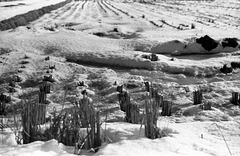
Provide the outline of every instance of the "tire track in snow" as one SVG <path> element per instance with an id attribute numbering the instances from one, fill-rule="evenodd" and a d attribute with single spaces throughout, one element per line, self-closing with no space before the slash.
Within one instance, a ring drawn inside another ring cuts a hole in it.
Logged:
<path id="1" fill-rule="evenodd" d="M 72 5 L 71 3 L 73 2 L 70 3 L 62 8 L 59 9 L 51 13 L 49 18 L 53 18 L 52 19 L 63 12 L 63 10 L 67 8 Z"/>
<path id="2" fill-rule="evenodd" d="M 73 16 L 74 21 L 75 20 L 79 19 L 83 10 L 85 5 L 87 2 L 86 0 L 84 1 L 82 1 L 81 6 L 78 6 L 78 8 L 74 15 Z"/>
<path id="3" fill-rule="evenodd" d="M 122 15 L 125 17 L 131 18 L 131 16 L 126 12 L 116 7 L 110 3 L 106 1 L 105 2 L 109 7 L 110 8 L 117 13 L 118 13 L 119 16 Z"/>
<path id="4" fill-rule="evenodd" d="M 66 13 L 65 11 L 61 16 L 56 19 L 60 20 L 65 20 L 69 19 L 76 10 L 77 8 L 80 4 L 79 2 L 75 2 L 75 4 L 71 6 L 67 11 L 66 9 Z"/>
<path id="5" fill-rule="evenodd" d="M 183 23 L 181 22 L 177 24 L 173 24 L 176 20 L 172 20 L 169 22 L 169 19 L 174 19 L 174 15 L 173 17 L 168 15 L 169 14 L 164 14 L 161 12 L 155 10 L 159 10 L 158 8 L 149 6 L 150 5 L 136 3 L 135 6 L 135 10 L 143 15 L 147 16 L 146 18 L 150 19 L 152 20 L 147 20 L 151 23 L 156 26 L 162 27 L 163 24 L 165 24 L 170 27 L 175 28 L 177 28 L 180 23 Z M 127 8 L 131 8 L 134 6 L 130 6 Z M 137 6 L 139 7 L 136 8 L 136 6 Z M 166 22 L 167 20 L 168 22 Z M 170 24 L 171 22 L 172 24 Z M 162 22 L 163 21 L 165 22 Z"/>
<path id="6" fill-rule="evenodd" d="M 58 20 L 62 15 L 63 14 L 69 10 L 74 4 L 74 2 L 71 2 L 70 4 L 62 8 L 56 12 L 54 12 L 50 13 L 48 17 L 47 17 L 42 21 L 36 21 L 37 25 L 42 25 L 54 23 L 60 21 Z"/>
<path id="7" fill-rule="evenodd" d="M 110 9 L 104 2 L 104 0 L 101 0 L 100 2 L 111 18 L 112 17 L 114 16 L 115 17 L 119 17 L 119 14 Z"/>
<path id="8" fill-rule="evenodd" d="M 90 10 L 89 6 L 91 5 L 92 1 L 87 1 L 84 6 L 82 12 L 82 13 L 79 18 L 78 20 L 81 22 L 85 22 L 89 20 Z"/>
<path id="9" fill-rule="evenodd" d="M 159 10 L 164 10 L 164 11 L 169 13 L 170 12 L 175 15 L 177 16 L 181 15 L 182 17 L 177 20 L 181 19 L 183 23 L 185 21 L 186 21 L 190 23 L 196 23 L 200 24 L 204 26 L 217 27 L 222 27 L 222 28 L 226 27 L 226 25 L 238 26 L 237 22 L 238 20 L 239 19 L 233 17 L 232 19 L 225 16 L 224 13 L 229 11 L 230 9 L 231 11 L 239 9 L 239 8 L 234 6 L 234 5 L 230 7 L 228 5 L 226 8 L 224 3 L 213 4 L 209 4 L 196 2 L 192 2 L 188 1 L 187 3 L 183 2 L 177 4 L 180 4 L 178 5 L 174 3 L 156 3 L 156 7 L 157 6 L 162 8 Z M 179 7 L 179 5 L 188 6 L 187 9 L 184 6 L 183 8 Z M 222 10 L 221 12 L 217 11 L 218 12 L 214 11 L 218 9 L 221 8 Z M 213 23 L 207 21 L 211 20 L 218 21 Z M 233 22 L 229 23 L 229 21 L 236 21 L 236 23 Z M 199 11 L 202 10 L 204 11 Z"/>
<path id="10" fill-rule="evenodd" d="M 54 17 L 52 18 L 55 19 L 59 19 L 62 15 L 63 17 L 63 13 L 64 15 L 71 7 L 75 5 L 74 1 L 73 3 L 72 1 L 69 6 L 61 10 L 61 12 L 57 12 L 59 13 Z"/>
<path id="11" fill-rule="evenodd" d="M 102 18 L 107 17 L 108 17 L 107 11 L 105 9 L 101 4 L 99 0 L 97 1 L 98 5 L 97 4 L 98 11 L 102 17 Z"/>
<path id="12" fill-rule="evenodd" d="M 97 3 L 98 2 L 94 1 L 91 3 L 90 10 L 90 18 L 93 20 L 97 20 L 101 18 L 101 17 L 96 10 L 97 10 L 97 5 L 96 7 Z"/>
<path id="13" fill-rule="evenodd" d="M 87 2 L 87 0 L 85 0 L 82 6 L 82 10 L 83 10 L 85 5 Z"/>
<path id="14" fill-rule="evenodd" d="M 163 11 L 167 9 L 162 9 L 158 8 L 155 6 L 145 4 L 135 3 L 135 6 L 131 5 L 125 5 L 125 7 L 131 10 L 132 12 L 133 8 L 136 13 L 140 13 L 145 16 L 146 19 L 152 24 L 158 27 L 162 27 L 163 25 L 164 24 L 169 27 L 176 29 L 178 29 L 180 25 L 187 25 L 188 23 L 188 30 L 191 23 L 193 23 L 193 19 L 195 18 L 189 19 L 189 16 L 178 15 L 177 10 L 173 11 L 175 12 Z M 160 10 L 162 11 L 157 11 Z M 124 5 L 123 3 L 122 5 Z M 134 9 L 135 8 L 137 9 Z"/>
<path id="15" fill-rule="evenodd" d="M 79 4 L 76 8 L 74 12 L 73 12 L 71 17 L 68 17 L 72 20 L 75 20 L 78 15 L 79 14 L 80 14 L 82 10 L 81 11 L 82 5 L 86 2 L 82 1 L 81 0 L 81 4 L 80 2 Z"/>
<path id="16" fill-rule="evenodd" d="M 54 21 L 55 17 L 62 13 L 67 8 L 73 4 L 70 3 L 66 5 L 65 6 L 58 9 L 57 10 L 44 15 L 44 16 L 37 20 L 31 23 L 31 25 L 44 25 L 45 23 L 52 22 Z"/>
<path id="17" fill-rule="evenodd" d="M 113 5 L 114 4 L 108 4 L 110 5 L 114 8 L 123 13 L 126 15 L 127 15 L 131 18 L 134 18 L 140 20 L 141 18 L 141 21 L 146 21 L 150 23 L 152 25 L 156 27 L 162 27 L 162 23 L 160 22 L 155 22 L 156 20 L 155 21 L 149 20 L 148 19 L 144 17 L 143 19 L 142 15 L 143 17 L 143 12 L 146 10 L 135 9 L 129 6 L 119 7 L 120 6 L 116 7 L 115 5 L 117 4 Z M 148 13 L 145 14 L 149 15 Z M 157 17 L 156 15 L 155 17 Z M 122 9 L 123 8 L 125 9 Z M 125 10 L 127 11 L 124 11 Z"/>
<path id="18" fill-rule="evenodd" d="M 104 6 L 116 15 L 119 16 L 119 15 L 116 11 L 111 8 L 105 0 L 102 0 L 103 5 L 106 5 Z"/>
<path id="19" fill-rule="evenodd" d="M 112 4 L 108 2 L 108 6 L 109 5 L 113 8 L 118 11 L 125 16 L 127 16 L 129 18 L 134 19 L 138 21 L 144 21 L 148 22 L 155 27 L 161 27 L 163 26 L 156 23 L 153 21 L 146 19 L 142 17 L 136 17 L 132 15 L 131 16 L 128 12 L 121 10 L 123 9 L 120 9 Z"/>

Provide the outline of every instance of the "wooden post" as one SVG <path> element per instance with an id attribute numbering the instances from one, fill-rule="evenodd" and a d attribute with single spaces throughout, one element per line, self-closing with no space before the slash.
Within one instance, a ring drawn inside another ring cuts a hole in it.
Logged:
<path id="1" fill-rule="evenodd" d="M 155 92 L 155 97 L 156 103 L 158 107 L 162 107 L 163 101 L 163 96 L 158 93 L 158 91 Z"/>
<path id="2" fill-rule="evenodd" d="M 46 97 L 47 99 L 47 93 L 50 93 L 50 84 L 46 82 L 43 82 L 43 84 L 39 86 L 39 104 L 34 107 L 37 107 L 37 109 L 35 108 L 37 116 L 37 118 L 36 119 L 38 124 L 42 124 L 45 123 L 46 115 L 46 106 L 47 102 Z"/>
<path id="3" fill-rule="evenodd" d="M 101 138 L 100 134 L 101 136 L 100 131 L 101 126 L 100 123 L 100 115 L 99 111 L 97 111 L 96 115 L 96 119 L 97 129 L 95 136 L 96 134 L 94 142 L 94 148 L 95 148 L 99 149 L 97 148 L 101 146 Z"/>
<path id="4" fill-rule="evenodd" d="M 39 87 L 40 92 L 45 92 L 46 94 L 50 93 L 51 86 L 50 83 L 49 83 L 46 81 L 44 81 Z"/>
<path id="5" fill-rule="evenodd" d="M 147 80 L 145 83 L 144 81 L 146 91 L 149 92 L 150 92 L 150 84 Z"/>
<path id="6" fill-rule="evenodd" d="M 44 92 L 39 92 L 39 103 L 43 104 L 47 104 L 46 99 L 46 93 Z"/>
<path id="7" fill-rule="evenodd" d="M 0 102 L 0 115 L 6 115 L 6 110 L 5 112 L 6 108 L 6 103 L 1 101 Z"/>
<path id="8" fill-rule="evenodd" d="M 209 102 L 205 103 L 204 104 L 204 110 L 211 110 L 211 103 Z"/>
<path id="9" fill-rule="evenodd" d="M 7 96 L 2 93 L 0 95 L 0 115 L 6 115 L 6 103 L 12 102 L 11 101 L 11 96 Z"/>
<path id="10" fill-rule="evenodd" d="M 145 122 L 145 135 L 147 138 L 151 138 L 151 133 L 150 135 L 151 129 L 150 124 L 151 126 L 150 120 L 150 116 L 151 116 L 149 108 L 148 100 L 145 100 L 145 111 L 146 115 L 145 119 L 146 117 Z"/>
<path id="11" fill-rule="evenodd" d="M 155 98 L 155 94 L 157 91 L 152 87 L 152 83 L 151 85 L 150 90 L 150 98 Z"/>
<path id="12" fill-rule="evenodd" d="M 125 116 L 126 122 L 132 123 L 131 110 L 132 112 L 132 106 L 130 102 L 130 97 L 126 91 L 125 94 L 125 107 L 124 105 L 126 112 L 126 118 Z"/>
<path id="13" fill-rule="evenodd" d="M 232 98 L 231 103 L 235 104 L 233 105 L 238 105 L 239 103 L 240 98 L 240 94 L 237 92 L 233 92 L 232 94 Z"/>
<path id="14" fill-rule="evenodd" d="M 146 99 L 145 102 L 145 110 L 146 114 L 145 117 L 145 124 L 144 122 L 145 128 L 145 135 L 147 138 L 154 139 L 158 137 L 157 119 L 157 115 L 158 111 L 157 111 L 158 109 L 156 107 L 157 105 L 154 101 L 153 102 L 149 96 L 149 99 Z"/>
<path id="15" fill-rule="evenodd" d="M 240 107 L 240 95 L 239 93 L 238 104 Z"/>
<path id="16" fill-rule="evenodd" d="M 130 101 L 126 101 L 126 114 L 125 118 L 126 122 L 132 123 L 131 112 L 132 108 L 132 104 L 131 106 Z"/>
<path id="17" fill-rule="evenodd" d="M 137 124 L 140 122 L 140 110 L 138 105 L 136 104 L 132 104 L 132 108 L 131 113 L 132 123 Z"/>
<path id="18" fill-rule="evenodd" d="M 122 92 L 124 93 L 119 93 L 118 96 L 119 100 L 120 108 L 122 111 L 126 112 L 126 109 L 128 108 L 126 108 L 128 104 L 129 102 L 130 104 L 130 97 L 128 93 L 126 92 Z"/>
<path id="19" fill-rule="evenodd" d="M 162 111 L 161 115 L 164 116 L 171 116 L 172 103 L 170 101 L 166 101 L 164 100 L 163 102 Z"/>
<path id="20" fill-rule="evenodd" d="M 194 105 L 199 104 L 203 103 L 202 102 L 202 93 L 198 90 L 199 91 L 194 91 L 193 93 Z"/>
<path id="21" fill-rule="evenodd" d="M 37 112 L 36 108 L 36 104 L 29 103 L 25 103 L 24 105 L 24 109 L 22 113 L 22 117 L 23 133 L 22 132 L 23 140 L 23 144 L 27 144 L 32 142 L 36 140 L 36 136 L 37 126 L 37 120 L 36 120 L 38 115 L 35 113 Z"/>

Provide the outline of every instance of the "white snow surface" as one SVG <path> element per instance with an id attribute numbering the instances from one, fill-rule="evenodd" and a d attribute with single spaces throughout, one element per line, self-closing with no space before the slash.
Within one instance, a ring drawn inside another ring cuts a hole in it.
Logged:
<path id="1" fill-rule="evenodd" d="M 231 154 L 236 156 L 240 154 L 239 143 L 240 145 L 240 138 L 239 131 L 240 125 L 234 121 L 210 122 L 200 122 L 178 123 L 173 123 L 170 118 L 163 117 L 159 120 L 158 125 L 167 135 L 167 137 L 160 138 L 152 140 L 144 137 L 144 128 L 140 129 L 141 125 L 117 122 L 113 123 L 107 123 L 106 127 L 105 135 L 109 137 L 112 141 L 111 143 L 104 143 L 97 153 L 85 152 L 81 153 L 84 155 L 97 155 L 132 156 L 140 156 L 151 155 L 155 156 L 159 155 L 174 156 L 189 156 L 193 155 L 200 156 L 210 156 L 214 155 L 221 156 L 227 156 Z M 29 156 L 33 154 L 37 156 L 45 155 L 50 156 L 67 156 L 73 155 L 73 147 L 67 147 L 55 140 L 50 140 L 46 142 L 38 141 L 24 145 L 16 145 L 14 139 L 10 139 L 14 135 L 10 133 L 5 136 L 4 141 L 8 139 L 8 145 L 0 146 L 0 155 L 5 156 Z M 223 139 L 222 134 L 225 138 Z"/>

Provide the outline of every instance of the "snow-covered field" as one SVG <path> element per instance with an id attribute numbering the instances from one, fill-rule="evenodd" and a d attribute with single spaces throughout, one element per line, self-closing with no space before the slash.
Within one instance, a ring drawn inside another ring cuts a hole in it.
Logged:
<path id="1" fill-rule="evenodd" d="M 234 69 L 232 73 L 224 74 L 219 71 L 222 66 L 234 62 L 240 62 L 240 22 L 240 0 L 221 0 L 203 1 L 163 0 L 151 1 L 95 0 L 93 1 L 73 1 L 58 9 L 46 14 L 27 25 L 4 31 L 0 31 L 0 91 L 6 93 L 8 89 L 8 80 L 13 75 L 18 75 L 22 80 L 15 88 L 15 92 L 11 93 L 12 99 L 12 104 L 17 104 L 21 100 L 19 96 L 26 92 L 38 89 L 38 84 L 48 70 L 48 65 L 55 65 L 56 69 L 51 73 L 56 81 L 52 92 L 48 97 L 49 102 L 48 109 L 49 115 L 55 106 L 58 110 L 62 107 L 59 102 L 64 93 L 62 86 L 66 79 L 72 79 L 69 83 L 73 84 L 78 81 L 84 81 L 89 87 L 90 95 L 94 102 L 94 106 L 108 115 L 108 120 L 103 122 L 102 128 L 103 134 L 109 139 L 104 139 L 103 144 L 97 154 L 90 151 L 82 151 L 83 155 L 156 155 L 182 156 L 186 155 L 213 156 L 240 156 L 240 108 L 230 103 L 232 92 L 240 92 L 240 68 Z M 124 113 L 119 109 L 114 82 L 131 86 L 127 90 L 131 92 L 131 96 L 135 102 L 140 104 L 144 102 L 141 95 L 146 93 L 140 89 L 144 87 L 143 80 L 153 82 L 154 86 L 173 102 L 173 115 L 169 117 L 158 116 L 158 127 L 166 133 L 166 137 L 151 140 L 144 137 L 144 127 L 139 124 L 124 123 Z M 65 155 L 73 155 L 73 147 L 67 147 L 53 139 L 46 142 L 38 141 L 24 145 L 17 145 L 10 129 L 5 128 L 0 133 L 0 155 L 7 156 L 44 155 L 54 156 Z M 23 1 L 0 2 L 0 21 L 45 6 L 61 2 L 61 0 L 39 1 L 25 0 Z M 192 91 L 202 89 L 204 102 L 212 102 L 212 110 L 202 110 L 197 106 L 193 106 Z M 197 38 L 207 35 L 215 40 L 216 46 L 210 50 L 206 50 L 201 44 L 197 43 Z M 234 38 L 238 45 L 234 47 L 224 47 L 224 38 Z M 152 53 L 156 53 L 159 59 L 158 61 L 151 61 L 142 57 Z M 105 82 L 97 87 L 92 85 L 94 81 Z M 82 87 L 69 97 L 82 93 Z M 46 56 L 50 56 L 50 60 L 45 60 Z"/>

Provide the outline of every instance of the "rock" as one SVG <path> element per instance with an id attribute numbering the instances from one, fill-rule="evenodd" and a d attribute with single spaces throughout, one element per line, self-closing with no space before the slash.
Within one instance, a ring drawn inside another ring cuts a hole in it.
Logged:
<path id="1" fill-rule="evenodd" d="M 240 68 L 240 62 L 231 62 L 231 66 L 233 69 Z"/>
<path id="2" fill-rule="evenodd" d="M 56 71 L 56 66 L 54 65 L 49 65 L 49 69 L 54 70 L 55 69 Z"/>
<path id="3" fill-rule="evenodd" d="M 232 67 L 228 67 L 227 64 L 223 64 L 225 65 L 220 69 L 221 72 L 227 74 L 232 72 L 233 70 L 233 68 Z"/>
<path id="4" fill-rule="evenodd" d="M 208 51 L 212 51 L 211 50 L 216 48 L 218 46 L 218 42 L 217 42 L 213 39 L 207 35 L 206 35 L 203 37 L 197 38 L 196 41 L 197 43 L 201 44 L 204 49 Z"/>
<path id="5" fill-rule="evenodd" d="M 158 61 L 158 56 L 156 54 L 152 53 L 151 56 L 151 61 Z"/>
<path id="6" fill-rule="evenodd" d="M 51 59 L 50 58 L 48 55 L 46 58 L 45 56 L 45 59 L 46 61 Z"/>
<path id="7" fill-rule="evenodd" d="M 239 39 L 235 38 L 224 38 L 221 42 L 221 43 L 224 49 L 226 47 L 231 47 L 235 48 L 239 45 L 237 41 Z"/>

